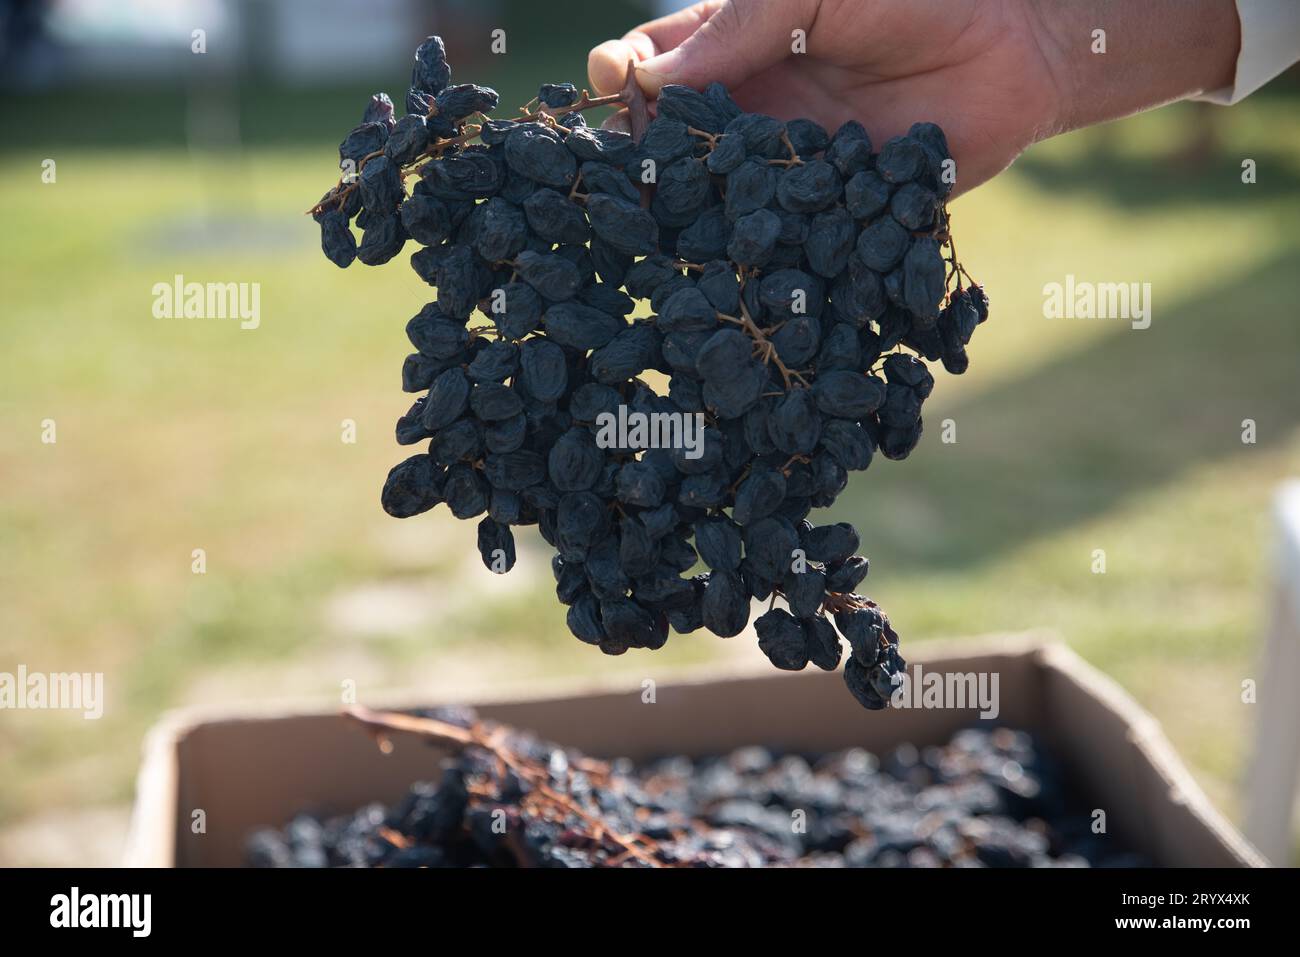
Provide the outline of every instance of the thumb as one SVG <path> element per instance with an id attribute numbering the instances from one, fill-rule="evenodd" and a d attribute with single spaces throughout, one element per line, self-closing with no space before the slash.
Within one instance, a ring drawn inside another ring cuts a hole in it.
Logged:
<path id="1" fill-rule="evenodd" d="M 699 89 L 716 80 L 733 89 L 749 78 L 791 55 L 792 31 L 811 22 L 808 7 L 816 8 L 817 2 L 772 2 L 768 0 L 727 0 L 692 34 L 675 48 L 637 64 L 638 83 L 649 95 L 654 96 L 665 84 L 681 84 Z"/>

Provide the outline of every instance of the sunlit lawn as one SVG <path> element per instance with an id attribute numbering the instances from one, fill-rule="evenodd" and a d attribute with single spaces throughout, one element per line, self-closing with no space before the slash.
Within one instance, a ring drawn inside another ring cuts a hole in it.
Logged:
<path id="1" fill-rule="evenodd" d="M 443 686 L 459 675 L 518 684 L 581 671 L 597 675 L 705 660 L 720 642 L 707 637 L 674 638 L 656 658 L 607 659 L 568 636 L 550 581 L 549 554 L 528 531 L 515 586 L 503 588 L 479 563 L 469 526 L 438 513 L 399 529 L 377 507 L 384 472 L 405 454 L 392 441 L 392 423 L 409 403 L 399 386 L 404 321 L 431 295 L 401 258 L 383 268 L 338 270 L 321 259 L 306 208 L 329 185 L 329 145 L 250 150 L 237 161 L 176 151 L 57 151 L 58 183 L 40 184 L 40 152 L 5 155 L 1 167 L 3 295 L 0 461 L 0 669 L 105 671 L 110 706 L 100 723 L 60 714 L 10 714 L 0 724 L 0 821 L 38 809 L 127 799 L 142 733 L 163 709 L 188 702 L 337 694 L 341 680 L 360 675 L 365 690 Z M 1120 681 L 1156 714 L 1213 798 L 1233 813 L 1253 720 L 1239 699 L 1242 678 L 1255 677 L 1268 577 L 1268 503 L 1278 481 L 1300 471 L 1300 328 L 1295 317 L 1296 218 L 1300 211 L 1300 127 L 1292 104 L 1279 99 L 1223 113 L 1225 151 L 1193 172 L 1165 162 L 1188 110 L 1128 122 L 1104 145 L 1091 133 L 1059 141 L 953 207 L 962 260 L 991 290 L 995 315 L 973 341 L 971 372 L 962 380 L 939 374 L 922 447 L 903 464 L 878 459 L 830 513 L 858 524 L 874 569 L 865 589 L 889 610 L 906 641 L 1047 625 Z M 332 631 L 325 608 L 352 584 L 394 581 L 432 590 L 445 605 L 436 623 L 360 639 Z M 1043 319 L 1041 286 L 1069 273 L 1088 280 L 1151 282 L 1155 319 L 1143 332 L 1116 321 Z M 180 273 L 188 279 L 261 283 L 261 328 L 241 331 L 233 321 L 152 318 L 152 285 Z M 1258 159 L 1259 184 L 1240 185 L 1239 161 Z M 939 442 L 941 420 L 954 420 L 957 442 Z M 206 550 L 207 574 L 192 574 L 192 551 Z M 57 443 L 41 443 L 42 420 L 56 421 Z M 1258 443 L 1240 441 L 1245 418 L 1257 422 Z M 347 419 L 356 421 L 357 443 L 340 440 Z M 1096 549 L 1105 550 L 1106 574 L 1092 573 Z"/>

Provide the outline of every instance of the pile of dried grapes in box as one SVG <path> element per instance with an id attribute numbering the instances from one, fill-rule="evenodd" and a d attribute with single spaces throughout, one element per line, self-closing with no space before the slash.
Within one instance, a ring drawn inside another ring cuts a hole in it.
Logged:
<path id="1" fill-rule="evenodd" d="M 263 867 L 1017 867 L 1142 866 L 1144 860 L 1124 850 L 1116 838 L 1092 833 L 1090 810 L 1070 805 L 1059 770 L 1028 733 L 1002 728 L 961 731 L 943 746 L 919 749 L 905 744 L 880 760 L 862 748 L 809 757 L 751 746 L 717 757 L 669 756 L 638 765 L 624 758 L 603 762 L 546 742 L 531 733 L 482 722 L 468 709 L 439 709 L 418 715 L 353 712 L 374 732 L 386 734 L 413 732 L 456 749 L 435 781 L 416 784 L 395 807 L 374 804 L 338 816 L 299 814 L 285 828 L 259 831 L 246 844 L 246 862 Z"/>

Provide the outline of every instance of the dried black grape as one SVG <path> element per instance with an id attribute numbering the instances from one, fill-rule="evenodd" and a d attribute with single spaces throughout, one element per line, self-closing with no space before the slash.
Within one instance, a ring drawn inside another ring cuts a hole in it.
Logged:
<path id="1" fill-rule="evenodd" d="M 539 237 L 555 243 L 585 243 L 590 235 L 590 229 L 581 208 L 568 200 L 566 196 L 552 189 L 543 188 L 532 193 L 523 203 L 523 209 L 527 219 L 528 228 Z"/>
<path id="2" fill-rule="evenodd" d="M 436 378 L 425 402 L 422 413 L 422 423 L 429 431 L 435 431 L 455 421 L 465 410 L 470 392 L 470 384 L 460 368 L 453 368 L 445 371 Z"/>
<path id="3" fill-rule="evenodd" d="M 867 710 L 882 710 L 887 706 L 886 699 L 881 697 L 873 686 L 869 669 L 861 665 L 856 659 L 851 657 L 845 663 L 843 672 L 846 684 L 856 700 Z"/>
<path id="4" fill-rule="evenodd" d="M 483 452 L 483 436 L 481 427 L 471 419 L 462 418 L 445 427 L 438 430 L 429 446 L 429 455 L 440 465 L 449 466 L 462 461 L 472 461 Z"/>
<path id="5" fill-rule="evenodd" d="M 663 170 L 659 178 L 652 211 L 658 222 L 664 226 L 686 226 L 694 222 L 706 206 L 710 205 L 711 181 L 705 166 L 692 158 L 683 158 L 672 163 Z"/>
<path id="6" fill-rule="evenodd" d="M 540 86 L 537 99 L 547 107 L 560 108 L 572 105 L 578 101 L 579 95 L 577 88 L 571 83 L 566 82 L 557 84 L 545 83 Z"/>
<path id="7" fill-rule="evenodd" d="M 787 571 L 782 582 L 782 589 L 792 614 L 799 618 L 806 618 L 819 614 L 827 589 L 826 575 L 820 570 L 810 565 L 801 571 L 791 570 Z"/>
<path id="8" fill-rule="evenodd" d="M 822 670 L 833 671 L 838 667 L 842 654 L 840 639 L 833 626 L 824 616 L 818 615 L 807 617 L 802 620 L 806 642 L 806 646 L 810 662 Z"/>
<path id="9" fill-rule="evenodd" d="M 650 326 L 638 323 L 624 329 L 607 344 L 591 353 L 589 369 L 596 381 L 609 385 L 627 380 L 652 365 L 658 344 L 656 331 Z"/>
<path id="10" fill-rule="evenodd" d="M 799 157 L 809 159 L 824 151 L 829 146 L 830 138 L 828 133 L 820 124 L 808 119 L 799 118 L 786 122 L 787 134 Z"/>
<path id="11" fill-rule="evenodd" d="M 450 82 L 451 72 L 447 62 L 445 49 L 442 39 L 437 36 L 430 36 L 425 39 L 416 50 L 411 82 L 412 87 L 423 92 L 434 94 L 441 92 Z"/>
<path id="12" fill-rule="evenodd" d="M 501 524 L 489 516 L 481 520 L 477 528 L 477 546 L 484 564 L 488 569 L 497 573 L 506 573 L 515 566 L 516 556 L 514 537 L 508 525 Z"/>
<path id="13" fill-rule="evenodd" d="M 668 116 L 661 116 L 650 122 L 628 166 L 630 172 L 639 179 L 646 170 L 647 160 L 652 164 L 655 180 L 662 170 L 675 160 L 691 155 L 694 145 L 694 138 L 688 133 L 686 124 Z"/>
<path id="14" fill-rule="evenodd" d="M 766 581 L 776 583 L 782 581 L 792 565 L 795 549 L 800 545 L 797 533 L 782 519 L 771 516 L 757 520 L 744 528 L 745 562 L 753 572 Z"/>
<path id="15" fill-rule="evenodd" d="M 524 404 L 517 391 L 499 383 L 488 382 L 477 385 L 470 394 L 469 404 L 476 417 L 485 422 L 505 420 L 513 417 L 524 411 Z"/>
<path id="16" fill-rule="evenodd" d="M 530 338 L 521 345 L 521 382 L 529 394 L 538 402 L 555 402 L 563 395 L 567 384 L 567 366 L 563 352 L 559 346 L 545 339 Z"/>
<path id="17" fill-rule="evenodd" d="M 565 432 L 550 449 L 547 466 L 548 475 L 557 489 L 563 492 L 587 490 L 595 485 L 604 464 L 604 453 L 597 447 L 594 437 L 585 429 L 574 428 Z"/>
<path id="18" fill-rule="evenodd" d="M 809 658 L 804 628 L 799 621 L 783 609 L 774 608 L 754 620 L 759 640 L 759 647 L 776 668 L 793 671 L 801 670 L 808 664 Z"/>
<path id="19" fill-rule="evenodd" d="M 516 373 L 519 365 L 519 349 L 516 344 L 499 340 L 487 344 L 470 363 L 466 371 L 470 378 L 478 382 L 502 382 Z"/>
<path id="20" fill-rule="evenodd" d="M 857 423 L 847 419 L 833 418 L 826 421 L 822 429 L 821 445 L 845 471 L 861 471 L 869 467 L 874 451 L 874 444 L 869 433 Z"/>
<path id="21" fill-rule="evenodd" d="M 760 467 L 755 469 L 741 482 L 737 492 L 731 518 L 740 526 L 745 526 L 771 515 L 786 497 L 786 483 L 784 475 L 778 470 L 765 467 Z"/>
<path id="22" fill-rule="evenodd" d="M 841 562 L 831 564 L 826 579 L 826 587 L 828 591 L 839 593 L 853 593 L 864 578 L 868 575 L 869 563 L 865 557 L 854 555 Z"/>
<path id="23" fill-rule="evenodd" d="M 600 622 L 600 602 L 589 592 L 583 592 L 571 605 L 566 617 L 566 623 L 572 634 L 588 644 L 598 645 L 606 640 L 607 636 Z"/>
<path id="24" fill-rule="evenodd" d="M 461 84 L 447 87 L 435 95 L 436 114 L 454 124 L 459 124 L 461 120 L 476 113 L 486 113 L 496 108 L 499 98 L 495 90 L 473 84 Z"/>
<path id="25" fill-rule="evenodd" d="M 378 218 L 367 226 L 363 233 L 362 240 L 357 250 L 357 257 L 363 264 L 372 266 L 381 265 L 396 256 L 401 250 L 407 238 L 398 213 L 395 211 Z"/>
<path id="26" fill-rule="evenodd" d="M 871 220 L 886 209 L 890 202 L 892 187 L 873 170 L 865 170 L 854 174 L 847 182 L 844 190 L 846 210 L 857 220 Z"/>
<path id="27" fill-rule="evenodd" d="M 768 421 L 769 435 L 777 449 L 789 455 L 808 454 L 815 448 L 821 434 L 822 422 L 811 390 L 797 389 L 789 393 L 775 404 Z"/>
<path id="28" fill-rule="evenodd" d="M 901 225 L 907 229 L 915 231 L 928 229 L 933 222 L 938 208 L 938 198 L 934 193 L 917 183 L 912 182 L 904 185 L 895 192 L 890 202 L 890 214 Z"/>
<path id="29" fill-rule="evenodd" d="M 364 122 L 349 132 L 338 148 L 340 168 L 348 168 L 350 163 L 350 171 L 356 173 L 367 156 L 382 150 L 388 136 L 388 129 L 385 124 L 378 122 Z"/>
<path id="30" fill-rule="evenodd" d="M 627 325 L 624 321 L 603 311 L 575 302 L 565 302 L 549 307 L 544 316 L 543 325 L 548 337 L 555 342 L 581 352 L 597 349 L 609 343 Z"/>
<path id="31" fill-rule="evenodd" d="M 922 145 L 919 141 L 907 136 L 890 138 L 882 147 L 876 161 L 876 170 L 883 179 L 894 184 L 906 183 L 920 176 L 926 167 L 926 156 Z"/>
<path id="32" fill-rule="evenodd" d="M 821 373 L 815 382 L 812 390 L 820 411 L 829 416 L 836 416 L 846 419 L 859 420 L 864 419 L 879 408 L 885 398 L 885 384 L 875 377 L 845 370 L 830 370 Z"/>
<path id="33" fill-rule="evenodd" d="M 883 217 L 865 228 L 858 237 L 856 251 L 863 263 L 873 270 L 883 273 L 891 269 L 903 258 L 909 247 L 910 237 L 906 230 L 891 218 Z"/>
<path id="34" fill-rule="evenodd" d="M 560 302 L 573 298 L 582 284 L 581 273 L 572 262 L 560 255 L 524 251 L 519 254 L 514 263 L 515 268 L 520 278 L 545 299 L 554 302 Z"/>
<path id="35" fill-rule="evenodd" d="M 740 633 L 748 623 L 750 607 L 750 596 L 739 574 L 733 571 L 715 570 L 710 575 L 704 587 L 701 603 L 702 622 L 704 626 L 720 637 L 730 637 Z"/>
<path id="36" fill-rule="evenodd" d="M 743 266 L 762 266 L 770 259 L 775 249 L 781 226 L 779 218 L 768 209 L 760 209 L 736 220 L 727 249 L 728 256 L 735 262 Z"/>
<path id="37" fill-rule="evenodd" d="M 678 290 L 668 297 L 659 310 L 656 326 L 660 331 L 666 334 L 673 332 L 706 332 L 718 328 L 717 309 L 699 289 L 691 285 Z"/>
<path id="38" fill-rule="evenodd" d="M 438 259 L 436 273 L 436 284 L 438 292 L 437 306 L 445 315 L 460 319 L 466 319 L 473 310 L 478 299 L 478 274 L 474 251 L 470 247 L 458 244 L 447 247 L 445 254 Z"/>
<path id="39" fill-rule="evenodd" d="M 582 303 L 614 316 L 625 317 L 635 309 L 636 305 L 632 299 L 609 283 L 593 283 L 584 286 L 579 293 L 579 298 Z"/>
<path id="40" fill-rule="evenodd" d="M 623 166 L 631 160 L 636 150 L 636 144 L 628 134 L 618 131 L 593 128 L 582 128 L 571 131 L 566 138 L 566 146 L 579 161 L 593 161 L 614 166 Z M 589 190 L 593 189 L 585 174 L 583 180 Z"/>
<path id="41" fill-rule="evenodd" d="M 522 282 L 509 282 L 492 293 L 489 314 L 502 336 L 511 339 L 522 339 L 534 331 L 540 324 L 544 308 L 544 301 L 531 286 Z"/>
<path id="42" fill-rule="evenodd" d="M 594 232 L 614 249 L 627 255 L 649 255 L 657 250 L 658 226 L 651 214 L 634 203 L 609 194 L 597 193 L 590 196 L 587 203 L 587 209 Z"/>
<path id="43" fill-rule="evenodd" d="M 801 536 L 801 543 L 810 561 L 832 564 L 845 561 L 855 553 L 859 544 L 859 537 L 855 529 L 847 523 L 842 522 L 831 525 L 814 527 Z"/>
<path id="44" fill-rule="evenodd" d="M 871 140 L 864 127 L 856 121 L 848 121 L 840 127 L 832 137 L 825 154 L 826 160 L 833 164 L 844 179 L 848 179 L 861 172 L 871 168 L 873 161 L 873 154 Z"/>
<path id="45" fill-rule="evenodd" d="M 826 209 L 839 199 L 843 191 L 840 177 L 832 164 L 819 160 L 812 160 L 801 164 L 788 167 L 777 177 L 776 188 L 777 199 L 782 207 L 790 212 L 803 213 L 813 213 Z"/>
<path id="46" fill-rule="evenodd" d="M 516 451 L 522 447 L 527 437 L 527 415 L 522 413 L 514 417 L 496 422 L 486 423 L 483 430 L 483 443 L 486 450 L 498 454 Z"/>
<path id="47" fill-rule="evenodd" d="M 348 220 L 341 211 L 332 210 L 323 214 L 320 219 L 322 249 L 329 260 L 341 268 L 347 268 L 357 256 L 357 243 L 349 227 Z"/>
<path id="48" fill-rule="evenodd" d="M 740 287 L 734 267 L 724 260 L 716 259 L 706 263 L 698 280 L 697 287 L 716 311 L 728 315 L 735 315 L 739 312 Z"/>
<path id="49" fill-rule="evenodd" d="M 589 194 L 608 194 L 635 205 L 639 203 L 640 197 L 637 190 L 622 172 L 602 162 L 584 162 L 580 168 L 580 174 L 582 178 L 582 185 Z"/>
<path id="50" fill-rule="evenodd" d="M 539 453 L 527 450 L 521 450 L 513 452 L 500 454 L 490 454 L 485 457 L 483 467 L 483 475 L 493 487 L 514 491 L 520 491 L 543 480 L 546 472 L 545 461 Z"/>
<path id="51" fill-rule="evenodd" d="M 445 360 L 459 355 L 465 348 L 468 342 L 468 334 L 463 324 L 449 318 L 441 312 L 436 303 L 429 303 L 407 323 L 406 332 L 409 341 L 421 354 L 432 358 Z"/>
<path id="52" fill-rule="evenodd" d="M 505 165 L 488 153 L 474 150 L 466 150 L 460 153 L 444 156 L 424 166 L 423 181 L 434 196 L 445 199 L 460 200 L 491 196 L 500 190 L 505 180 Z"/>
<path id="53" fill-rule="evenodd" d="M 434 359 L 417 353 L 408 355 L 403 364 L 402 377 L 402 387 L 404 392 L 413 392 L 425 390 L 430 387 L 434 378 L 440 373 L 455 363 L 454 361 Z"/>
<path id="54" fill-rule="evenodd" d="M 449 509 L 456 518 L 464 520 L 476 517 L 486 511 L 489 499 L 489 488 L 487 484 L 475 469 L 467 463 L 458 463 L 448 468 L 443 488 L 443 496 Z"/>
<path id="55" fill-rule="evenodd" d="M 724 132 L 729 135 L 736 134 L 744 141 L 746 151 L 749 155 L 768 159 L 785 158 L 787 152 L 781 139 L 786 127 L 781 121 L 771 116 L 745 113 L 737 116 L 724 127 Z"/>
<path id="56" fill-rule="evenodd" d="M 725 258 L 732 228 L 722 205 L 715 205 L 701 212 L 697 218 L 679 234 L 676 245 L 677 256 L 685 260 L 695 263 Z"/>
<path id="57" fill-rule="evenodd" d="M 476 232 L 473 243 L 475 251 L 487 262 L 496 262 L 510 259 L 525 248 L 528 238 L 528 228 L 523 211 L 519 207 L 500 197 L 493 197 L 478 205 L 473 215 L 476 221 Z"/>
<path id="58" fill-rule="evenodd" d="M 708 157 L 706 163 L 708 170 L 715 175 L 724 175 L 728 174 L 737 168 L 745 161 L 746 155 L 745 139 L 738 135 L 722 135 L 718 139 Z"/>
<path id="59" fill-rule="evenodd" d="M 400 211 L 402 223 L 410 237 L 420 244 L 427 246 L 436 246 L 448 238 L 451 230 L 450 215 L 445 204 L 435 197 L 423 195 L 413 195 L 402 203 Z"/>
<path id="60" fill-rule="evenodd" d="M 396 122 L 394 115 L 394 104 L 388 94 L 382 92 L 372 95 L 363 113 L 362 122 L 378 122 L 388 127 L 391 132 Z"/>
<path id="61" fill-rule="evenodd" d="M 677 84 L 667 84 L 660 89 L 657 101 L 658 115 L 674 118 L 693 128 L 712 133 L 719 133 L 727 122 L 709 98 L 693 89 Z"/>
<path id="62" fill-rule="evenodd" d="M 727 217 L 734 221 L 768 205 L 776 195 L 778 178 L 775 169 L 761 159 L 750 158 L 726 176 L 726 201 L 725 206 Z"/>
<path id="63" fill-rule="evenodd" d="M 362 201 L 366 209 L 374 213 L 386 215 L 395 211 L 405 197 L 399 167 L 385 156 L 378 156 L 368 161 L 361 170 L 359 181 L 359 188 Z"/>
<path id="64" fill-rule="evenodd" d="M 928 319 L 937 318 L 944 291 L 945 265 L 937 240 L 923 236 L 913 241 L 904 259 L 903 265 L 905 305 L 915 315 Z"/>
<path id="65" fill-rule="evenodd" d="M 811 269 L 820 276 L 828 278 L 836 277 L 847 268 L 849 257 L 855 247 L 857 232 L 852 216 L 843 208 L 835 208 L 817 214 L 812 217 L 808 236 L 804 245 L 804 251 Z"/>
<path id="66" fill-rule="evenodd" d="M 570 399 L 570 411 L 575 421 L 593 424 L 602 413 L 616 414 L 622 399 L 618 392 L 612 388 L 590 381 L 576 389 Z"/>
<path id="67" fill-rule="evenodd" d="M 399 166 L 405 166 L 415 161 L 425 150 L 429 142 L 429 133 L 423 116 L 409 114 L 397 121 L 384 146 L 384 156 Z"/>
<path id="68" fill-rule="evenodd" d="M 440 492 L 441 471 L 427 454 L 413 455 L 390 470 L 385 482 L 381 498 L 382 506 L 387 513 L 398 518 L 405 518 L 427 511 L 441 501 Z"/>
<path id="69" fill-rule="evenodd" d="M 545 185 L 566 188 L 572 185 L 577 175 L 577 160 L 564 144 L 564 137 L 551 128 L 540 123 L 522 123 L 505 137 L 504 152 L 506 162 L 512 170 L 521 175 Z"/>

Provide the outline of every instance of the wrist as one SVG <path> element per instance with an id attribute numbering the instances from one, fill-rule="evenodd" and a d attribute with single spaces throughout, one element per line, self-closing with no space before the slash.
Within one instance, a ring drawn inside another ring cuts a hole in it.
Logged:
<path id="1" fill-rule="evenodd" d="M 1240 41 L 1240 25 L 1234 0 L 1144 0 L 1140 3 L 1113 4 L 1100 0 L 1062 3 L 1058 0 L 1028 0 L 1037 40 L 1053 82 L 1056 103 L 1046 136 L 1118 118 L 1233 84 Z"/>

